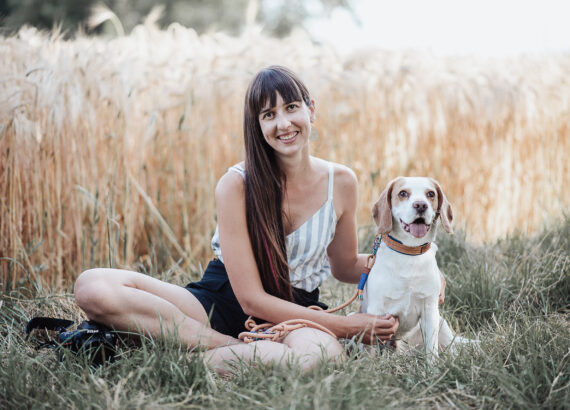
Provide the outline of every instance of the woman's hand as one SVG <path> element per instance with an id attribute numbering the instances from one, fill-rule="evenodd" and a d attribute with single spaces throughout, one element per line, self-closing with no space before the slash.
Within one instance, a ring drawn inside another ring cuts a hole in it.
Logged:
<path id="1" fill-rule="evenodd" d="M 373 344 L 378 342 L 378 340 L 384 341 L 388 340 L 393 336 L 397 329 L 399 324 L 398 318 L 393 316 L 390 314 L 380 316 L 371 314 L 361 313 L 356 313 L 346 317 L 348 318 L 349 324 L 349 328 L 348 337 L 357 336 L 362 336 L 362 342 L 368 344 Z"/>

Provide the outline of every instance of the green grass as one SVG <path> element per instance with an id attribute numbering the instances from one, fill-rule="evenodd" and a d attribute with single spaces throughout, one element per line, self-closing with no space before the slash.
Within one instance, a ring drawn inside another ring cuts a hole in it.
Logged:
<path id="1" fill-rule="evenodd" d="M 56 293 L 37 285 L 31 290 L 15 290 L 2 294 L 3 305 L 0 309 L 0 408 L 149 408 L 164 407 L 205 408 L 320 408 L 324 409 L 404 407 L 570 408 L 570 218 L 566 217 L 533 238 L 517 234 L 482 246 L 471 245 L 462 233 L 451 236 L 439 234 L 438 262 L 448 281 L 446 300 L 441 312 L 461 334 L 481 339 L 480 349 L 464 348 L 456 357 L 443 353 L 432 370 L 427 369 L 423 353 L 391 354 L 375 352 L 351 356 L 342 364 L 325 363 L 305 375 L 293 364 L 285 368 L 236 364 L 233 378 L 222 378 L 206 368 L 200 353 L 188 355 L 182 346 L 166 342 L 145 340 L 139 348 L 124 347 L 121 359 L 103 368 L 89 368 L 85 357 L 70 356 L 60 363 L 52 350 L 36 350 L 31 342 L 24 339 L 23 326 L 30 317 L 39 314 L 58 316 L 79 320 L 81 316 L 70 293 Z M 353 291 L 353 287 L 330 281 L 323 287 L 323 298 L 332 306 L 346 299 Z M 370 248 L 372 234 L 363 233 L 362 250 Z"/>

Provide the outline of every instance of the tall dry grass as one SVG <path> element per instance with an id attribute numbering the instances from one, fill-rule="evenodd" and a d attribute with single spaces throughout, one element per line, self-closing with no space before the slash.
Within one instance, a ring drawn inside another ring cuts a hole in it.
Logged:
<path id="1" fill-rule="evenodd" d="M 65 42 L 60 36 L 23 28 L 16 36 L 0 39 L 0 261 L 2 288 L 9 289 L 28 282 L 66 288 L 82 269 L 98 265 L 132 268 L 176 277 L 184 269 L 197 270 L 210 256 L 209 241 L 215 225 L 214 185 L 226 167 L 242 159 L 241 119 L 244 90 L 253 73 L 268 64 L 285 64 L 303 76 L 317 101 L 319 138 L 314 145 L 315 154 L 348 165 L 356 171 L 360 182 L 359 224 L 370 224 L 369 207 L 386 183 L 397 175 L 424 174 L 438 178 L 452 203 L 458 224 L 465 227 L 474 240 L 491 240 L 514 231 L 533 232 L 548 216 L 560 214 L 570 202 L 568 155 L 570 151 L 570 55 L 555 55 L 480 61 L 469 57 L 441 58 L 414 52 L 364 51 L 346 56 L 338 54 L 333 47 L 314 45 L 301 32 L 281 41 L 250 31 L 236 39 L 219 34 L 197 36 L 194 31 L 175 25 L 164 31 L 139 25 L 130 35 L 109 40 L 84 37 Z"/>

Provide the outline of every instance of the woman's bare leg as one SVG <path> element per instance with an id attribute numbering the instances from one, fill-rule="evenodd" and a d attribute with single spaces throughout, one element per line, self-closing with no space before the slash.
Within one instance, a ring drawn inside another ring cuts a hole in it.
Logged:
<path id="1" fill-rule="evenodd" d="M 321 331 L 310 328 L 297 329 L 285 337 L 282 343 L 267 341 L 259 341 L 248 344 L 242 343 L 232 337 L 224 335 L 209 328 L 207 315 L 202 305 L 192 294 L 182 287 L 164 282 L 140 273 L 125 270 L 107 269 L 92 269 L 81 274 L 76 282 L 74 291 L 77 304 L 84 310 L 88 318 L 121 330 L 141 332 L 154 336 L 176 334 L 189 347 L 200 345 L 211 348 L 219 347 L 206 352 L 206 359 L 209 365 L 220 371 L 224 371 L 226 362 L 241 360 L 245 362 L 254 362 L 258 360 L 264 363 L 284 364 L 292 360 L 298 360 L 306 371 L 315 366 L 321 358 L 338 358 L 342 353 L 342 348 L 336 339 Z"/>
<path id="2" fill-rule="evenodd" d="M 309 370 L 316 366 L 321 359 L 330 360 L 342 360 L 344 350 L 342 346 L 336 338 L 320 330 L 308 327 L 306 327 L 294 331 L 285 337 L 283 342 L 293 353 L 299 361 L 303 370 Z"/>
<path id="3" fill-rule="evenodd" d="M 120 330 L 142 332 L 152 336 L 169 335 L 176 335 L 189 347 L 200 345 L 207 347 L 214 347 L 239 341 L 209 328 L 207 315 L 201 303 L 187 290 L 179 286 L 167 283 L 143 274 L 131 271 L 111 269 L 92 269 L 82 273 L 76 281 L 74 290 L 76 302 L 85 312 L 88 318 Z"/>
<path id="4" fill-rule="evenodd" d="M 265 363 L 283 364 L 293 358 L 291 349 L 287 346 L 281 343 L 265 340 L 249 343 L 243 343 L 211 349 L 205 352 L 205 360 L 208 365 L 220 373 L 225 374 L 231 367 L 231 363 L 241 361 L 248 363 L 258 362 Z"/>
<path id="5" fill-rule="evenodd" d="M 343 349 L 337 339 L 319 330 L 307 327 L 293 331 L 284 338 L 282 343 L 267 341 L 258 341 L 247 344 L 244 343 L 210 350 L 205 353 L 207 363 L 221 373 L 227 371 L 227 362 L 242 360 L 246 362 L 252 362 L 259 361 L 263 363 L 285 364 L 289 361 L 298 361 L 304 371 L 312 369 L 322 359 L 337 360 L 342 357 Z"/>

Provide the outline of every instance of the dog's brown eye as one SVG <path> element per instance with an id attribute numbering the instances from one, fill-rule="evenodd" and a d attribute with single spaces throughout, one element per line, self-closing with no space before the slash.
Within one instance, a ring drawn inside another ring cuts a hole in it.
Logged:
<path id="1" fill-rule="evenodd" d="M 407 192 L 405 191 L 400 191 L 399 194 L 398 194 L 400 198 L 407 198 L 409 196 Z"/>
<path id="2" fill-rule="evenodd" d="M 428 198 L 434 198 L 435 196 L 435 192 L 433 191 L 428 191 L 427 194 L 426 194 Z"/>

